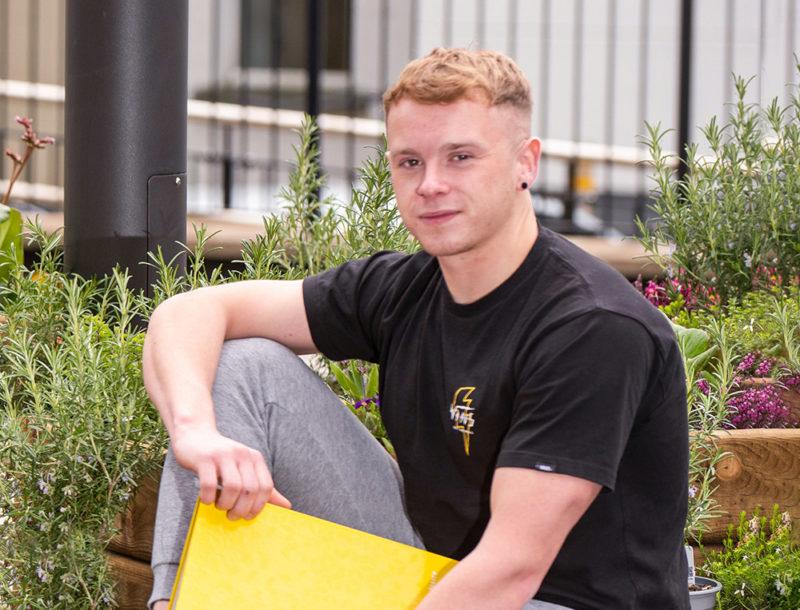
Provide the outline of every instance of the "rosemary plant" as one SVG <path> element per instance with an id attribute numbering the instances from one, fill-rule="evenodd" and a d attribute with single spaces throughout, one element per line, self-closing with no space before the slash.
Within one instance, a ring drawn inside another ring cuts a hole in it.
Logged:
<path id="1" fill-rule="evenodd" d="M 103 279 L 86 279 L 63 272 L 61 236 L 45 234 L 38 224 L 28 227 L 39 255 L 29 268 L 15 262 L 0 289 L 0 500 L 0 608 L 31 608 L 96 609 L 116 606 L 114 575 L 109 571 L 105 550 L 117 531 L 117 516 L 127 508 L 143 478 L 157 475 L 167 443 L 165 430 L 145 391 L 141 373 L 142 330 L 156 304 L 182 291 L 235 280 L 300 278 L 324 270 L 350 258 L 387 248 L 411 251 L 417 247 L 398 219 L 387 165 L 381 150 L 364 167 L 350 204 L 320 197 L 326 180 L 320 168 L 315 125 L 308 119 L 300 130 L 295 169 L 283 194 L 286 204 L 285 215 L 265 218 L 263 234 L 242 244 L 241 270 L 229 272 L 210 264 L 205 256 L 211 236 L 204 227 L 195 228 L 196 246 L 185 248 L 185 273 L 158 251 L 148 262 L 158 271 L 152 299 L 130 289 L 126 273 L 118 270 Z M 362 417 L 378 437 L 382 436 L 377 395 L 374 364 L 349 363 L 349 383 L 340 386 L 329 363 L 321 360 L 316 367 L 349 406 Z M 372 382 L 361 386 L 355 383 L 363 375 Z"/>
<path id="2" fill-rule="evenodd" d="M 736 76 L 735 85 L 738 97 L 728 124 L 720 125 L 714 117 L 702 131 L 712 154 L 701 157 L 695 144 L 686 149 L 686 174 L 682 180 L 676 179 L 673 161 L 664 151 L 662 144 L 665 132 L 659 125 L 647 125 L 648 134 L 645 139 L 654 166 L 653 210 L 658 218 L 645 222 L 637 220 L 641 243 L 651 259 L 663 269 L 666 275 L 679 283 L 705 287 L 724 304 L 732 297 L 740 296 L 757 287 L 759 277 L 767 270 L 785 280 L 796 276 L 800 263 L 800 226 L 800 164 L 797 153 L 800 148 L 800 91 L 796 93 L 790 105 L 783 107 L 775 100 L 765 108 L 744 101 L 749 81 Z"/>

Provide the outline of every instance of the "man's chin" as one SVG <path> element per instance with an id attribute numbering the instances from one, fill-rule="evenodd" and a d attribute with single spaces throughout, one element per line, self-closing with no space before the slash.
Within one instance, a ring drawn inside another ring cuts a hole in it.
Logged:
<path id="1" fill-rule="evenodd" d="M 427 244 L 420 242 L 423 250 L 431 256 L 438 258 L 447 258 L 463 254 L 469 251 L 468 247 L 459 246 L 454 244 L 443 244 L 439 243 Z"/>

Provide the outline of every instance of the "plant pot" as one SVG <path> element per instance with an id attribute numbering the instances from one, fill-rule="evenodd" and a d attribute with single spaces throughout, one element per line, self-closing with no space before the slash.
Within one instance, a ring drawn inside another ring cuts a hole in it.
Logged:
<path id="1" fill-rule="evenodd" d="M 715 608 L 718 594 L 722 589 L 722 585 L 717 581 L 712 579 L 701 577 L 695 577 L 695 584 L 698 586 L 711 586 L 707 589 L 699 590 L 694 591 L 690 590 L 690 606 L 691 610 L 712 610 Z"/>

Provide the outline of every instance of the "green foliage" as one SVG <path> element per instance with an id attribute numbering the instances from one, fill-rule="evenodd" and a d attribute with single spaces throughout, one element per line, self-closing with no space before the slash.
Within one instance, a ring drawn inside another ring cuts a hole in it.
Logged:
<path id="1" fill-rule="evenodd" d="M 718 506 L 712 495 L 716 487 L 716 465 L 727 455 L 718 448 L 716 434 L 725 420 L 725 407 L 734 383 L 734 368 L 729 341 L 724 329 L 719 324 L 713 323 L 705 330 L 687 329 L 673 323 L 681 350 L 687 377 L 687 397 L 690 434 L 689 451 L 688 513 L 684 533 L 686 542 L 699 540 L 703 532 L 708 531 L 708 521 L 719 514 Z"/>
<path id="2" fill-rule="evenodd" d="M 661 310 L 670 317 L 683 355 L 687 378 L 690 431 L 690 467 L 689 508 L 685 534 L 687 541 L 698 540 L 707 529 L 707 523 L 719 512 L 711 494 L 715 490 L 716 466 L 725 455 L 717 448 L 715 432 L 729 425 L 730 406 L 743 390 L 739 366 L 747 354 L 758 351 L 776 359 L 776 368 L 797 373 L 797 355 L 800 348 L 800 296 L 797 288 L 791 287 L 780 292 L 759 290 L 745 294 L 740 301 L 735 300 L 723 311 L 717 310 L 689 313 L 682 309 L 680 300 L 661 306 Z M 680 320 L 688 326 L 676 324 L 674 320 Z"/>
<path id="3" fill-rule="evenodd" d="M 740 298 L 731 300 L 723 311 L 715 310 L 695 313 L 691 318 L 691 323 L 694 328 L 699 329 L 717 325 L 723 330 L 734 354 L 733 358 L 740 360 L 748 353 L 758 351 L 766 357 L 775 358 L 778 364 L 800 372 L 800 288 L 790 287 L 779 293 L 761 290 L 748 292 Z"/>
<path id="4" fill-rule="evenodd" d="M 308 118 L 299 130 L 300 143 L 295 149 L 296 162 L 288 186 L 281 190 L 281 198 L 285 201 L 284 215 L 265 217 L 263 234 L 243 244 L 243 271 L 238 275 L 238 279 L 293 279 L 302 278 L 335 267 L 346 261 L 364 257 L 385 249 L 409 252 L 418 251 L 419 245 L 410 235 L 401 221 L 395 204 L 390 172 L 384 148 L 377 148 L 374 155 L 359 168 L 359 179 L 352 189 L 350 203 L 341 202 L 329 197 L 320 200 L 319 195 L 324 189 L 325 181 L 319 165 L 318 136 L 314 122 Z"/>
<path id="5" fill-rule="evenodd" d="M 116 532 L 115 518 L 128 504 L 139 483 L 160 464 L 166 441 L 164 430 L 146 395 L 140 372 L 143 334 L 137 327 L 137 318 L 147 315 L 147 304 L 128 289 L 128 276 L 118 271 L 103 280 L 88 280 L 62 272 L 57 237 L 48 237 L 34 227 L 42 255 L 33 269 L 17 268 L 0 294 L 0 337 L 4 345 L 0 357 L 0 534 L 0 607 L 43 608 L 104 608 L 113 605 L 113 580 L 106 566 L 105 547 Z"/>
<path id="6" fill-rule="evenodd" d="M 718 580 L 723 585 L 718 600 L 718 607 L 727 610 L 796 610 L 800 605 L 800 549 L 793 543 L 791 523 L 788 514 L 778 514 L 777 504 L 770 520 L 759 516 L 757 511 L 750 520 L 746 520 L 746 514 L 742 511 L 736 537 L 731 526 L 722 551 L 711 552 L 698 572 L 702 575 Z"/>
<path id="7" fill-rule="evenodd" d="M 709 346 L 709 336 L 707 332 L 698 328 L 686 328 L 669 320 L 676 337 L 683 359 L 686 375 L 687 395 L 691 394 L 692 388 L 697 380 L 699 372 L 706 366 L 711 358 L 717 352 L 717 347 L 713 345 Z"/>
<path id="8" fill-rule="evenodd" d="M 61 236 L 45 234 L 39 225 L 29 226 L 38 256 L 29 269 L 20 262 L 10 266 L 0 292 L 0 480 L 0 608 L 102 609 L 116 605 L 114 583 L 104 552 L 117 531 L 116 517 L 128 506 L 140 482 L 157 471 L 167 444 L 166 432 L 145 392 L 141 372 L 142 331 L 154 307 L 171 296 L 194 288 L 242 279 L 298 279 L 384 248 L 411 251 L 418 248 L 398 219 L 387 163 L 381 150 L 362 167 L 360 183 L 354 187 L 351 205 L 317 196 L 324 190 L 324 177 L 320 171 L 314 123 L 307 119 L 301 130 L 295 170 L 284 193 L 286 215 L 264 218 L 264 233 L 244 243 L 240 270 L 226 272 L 206 259 L 210 237 L 205 227 L 195 228 L 197 246 L 185 249 L 185 274 L 159 252 L 149 258 L 159 277 L 151 300 L 129 288 L 127 274 L 117 271 L 105 278 L 88 280 L 63 272 Z M 352 361 L 342 365 L 323 361 L 318 370 L 374 435 L 391 451 L 380 417 L 376 365 Z"/>
<path id="9" fill-rule="evenodd" d="M 338 386 L 339 395 L 342 400 L 359 419 L 375 438 L 379 440 L 390 453 L 394 456 L 394 449 L 388 437 L 380 415 L 380 404 L 378 392 L 379 386 L 379 367 L 375 364 L 352 360 L 340 363 L 327 361 L 328 366 L 337 383 L 327 382 L 336 391 Z"/>
<path id="10" fill-rule="evenodd" d="M 798 222 L 800 215 L 800 129 L 800 95 L 796 95 L 790 106 L 782 108 L 775 99 L 766 109 L 744 102 L 749 81 L 735 78 L 737 95 L 728 124 L 721 125 L 713 118 L 702 132 L 713 154 L 702 158 L 694 145 L 686 147 L 686 177 L 677 180 L 672 156 L 665 153 L 662 143 L 666 132 L 658 125 L 649 125 L 646 139 L 655 172 L 652 209 L 659 220 L 647 223 L 637 220 L 641 242 L 651 259 L 659 265 L 669 277 L 710 288 L 701 298 L 720 298 L 723 304 L 733 297 L 740 297 L 758 285 L 759 277 L 768 272 L 786 286 L 794 281 L 800 268 L 800 246 Z"/>
<path id="11" fill-rule="evenodd" d="M 0 282 L 6 281 L 16 266 L 23 264 L 24 256 L 22 233 L 22 219 L 19 211 L 4 205 L 0 205 Z"/>

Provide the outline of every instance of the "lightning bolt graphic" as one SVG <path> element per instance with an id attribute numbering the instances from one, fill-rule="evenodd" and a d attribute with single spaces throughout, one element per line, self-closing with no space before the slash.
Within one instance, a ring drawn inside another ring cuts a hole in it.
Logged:
<path id="1" fill-rule="evenodd" d="M 450 415 L 454 429 L 461 431 L 464 444 L 465 454 L 469 456 L 469 447 L 470 437 L 473 433 L 472 430 L 474 423 L 473 413 L 474 409 L 470 406 L 472 402 L 471 395 L 475 388 L 473 387 L 462 387 L 457 389 L 454 395 L 450 410 Z"/>

